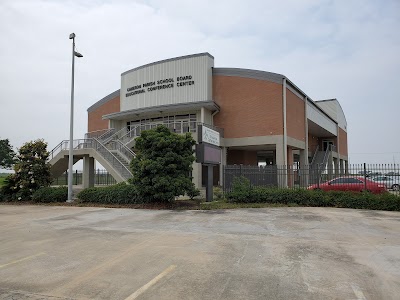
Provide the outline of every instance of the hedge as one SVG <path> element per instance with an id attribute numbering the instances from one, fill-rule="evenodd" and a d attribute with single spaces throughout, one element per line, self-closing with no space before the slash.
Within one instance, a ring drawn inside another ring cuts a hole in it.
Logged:
<path id="1" fill-rule="evenodd" d="M 260 203 L 283 204 L 295 204 L 301 206 L 326 207 L 334 207 L 377 210 L 400 211 L 400 197 L 396 195 L 388 193 L 380 194 L 372 194 L 368 192 L 357 193 L 349 192 L 332 191 L 328 192 L 299 189 L 267 188 L 268 187 L 252 187 L 247 178 L 239 178 L 234 180 L 232 191 L 227 193 L 226 197 L 229 202 L 238 203 Z"/>
<path id="2" fill-rule="evenodd" d="M 68 188 L 66 187 L 42 187 L 35 191 L 32 196 L 32 200 L 36 202 L 48 203 L 53 202 L 64 202 L 67 200 L 68 194 Z"/>
<path id="3" fill-rule="evenodd" d="M 144 203 L 144 201 L 139 197 L 136 189 L 134 185 L 129 185 L 125 183 L 120 183 L 115 185 L 104 187 L 97 187 L 89 188 L 85 189 L 78 194 L 77 197 L 82 202 L 94 203 L 111 204 L 131 204 Z"/>

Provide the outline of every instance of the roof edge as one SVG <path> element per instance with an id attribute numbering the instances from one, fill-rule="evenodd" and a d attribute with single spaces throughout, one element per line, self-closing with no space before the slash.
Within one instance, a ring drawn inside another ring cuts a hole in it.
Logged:
<path id="1" fill-rule="evenodd" d="M 204 52 L 202 53 L 192 54 L 188 55 L 171 58 L 158 61 L 143 65 L 129 70 L 122 73 L 121 72 L 121 76 L 125 75 L 128 73 L 141 69 L 154 65 L 168 62 L 178 60 L 196 57 L 203 56 L 207 56 L 211 58 L 212 59 L 214 59 L 214 57 L 210 54 L 208 52 Z"/>
<path id="2" fill-rule="evenodd" d="M 104 104 L 111 100 L 115 98 L 115 97 L 120 95 L 120 89 L 117 90 L 106 96 L 92 105 L 87 109 L 87 112 L 89 112 L 93 111 Z"/>

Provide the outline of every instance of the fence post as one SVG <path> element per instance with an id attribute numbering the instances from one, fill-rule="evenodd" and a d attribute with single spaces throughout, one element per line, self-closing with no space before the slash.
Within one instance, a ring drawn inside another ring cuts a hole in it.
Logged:
<path id="1" fill-rule="evenodd" d="M 75 185 L 78 185 L 78 170 L 76 170 L 75 173 Z"/>
<path id="2" fill-rule="evenodd" d="M 319 190 L 320 186 L 320 166 L 321 165 L 317 164 L 317 187 Z"/>
<path id="3" fill-rule="evenodd" d="M 366 167 L 366 163 L 363 164 L 364 174 L 364 189 L 366 192 L 367 188 L 367 183 L 366 179 L 367 175 Z"/>

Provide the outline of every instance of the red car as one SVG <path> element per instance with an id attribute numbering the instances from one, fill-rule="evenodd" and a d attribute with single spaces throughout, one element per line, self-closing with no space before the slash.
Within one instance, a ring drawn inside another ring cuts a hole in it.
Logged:
<path id="1" fill-rule="evenodd" d="M 375 194 L 383 193 L 386 192 L 386 188 L 384 184 L 379 183 L 372 181 L 368 179 L 364 179 L 364 177 L 339 177 L 334 179 L 333 179 L 324 183 L 320 183 L 319 186 L 316 184 L 311 185 L 306 189 L 311 190 L 336 191 L 348 191 L 361 192 L 365 190 L 369 191 Z M 366 187 L 364 181 L 366 181 Z"/>

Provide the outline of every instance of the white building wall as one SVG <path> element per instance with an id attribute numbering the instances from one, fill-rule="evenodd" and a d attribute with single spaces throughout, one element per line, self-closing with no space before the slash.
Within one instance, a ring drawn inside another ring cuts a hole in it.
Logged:
<path id="1" fill-rule="evenodd" d="M 307 115 L 308 119 L 312 121 L 318 125 L 322 127 L 331 133 L 337 136 L 337 128 L 336 123 L 329 118 L 325 115 L 313 105 L 309 103 L 307 103 Z"/>
<path id="2" fill-rule="evenodd" d="M 139 68 L 126 72 L 121 75 L 121 89 L 120 91 L 121 111 L 145 108 L 157 106 L 206 101 L 212 101 L 212 68 L 214 64 L 213 59 L 209 54 L 201 54 L 191 56 L 184 57 L 163 61 Z M 163 89 L 154 89 L 154 88 L 165 86 Z"/>

